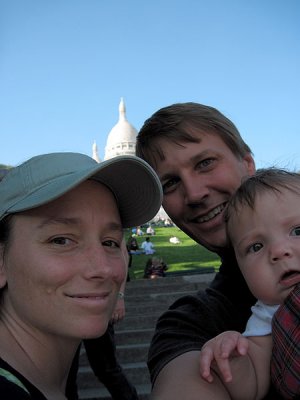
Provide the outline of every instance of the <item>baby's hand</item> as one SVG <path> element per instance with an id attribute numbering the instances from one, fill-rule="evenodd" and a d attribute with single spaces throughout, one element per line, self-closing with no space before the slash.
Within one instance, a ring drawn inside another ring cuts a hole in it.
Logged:
<path id="1" fill-rule="evenodd" d="M 232 374 L 230 364 L 230 360 L 234 357 L 246 355 L 249 347 L 248 339 L 244 337 L 239 333 L 234 331 L 226 331 L 205 343 L 200 353 L 200 372 L 202 377 L 209 382 L 213 382 L 213 376 L 211 372 L 211 368 L 215 369 L 218 374 L 220 373 L 222 379 L 226 382 L 230 382 L 232 379 Z"/>

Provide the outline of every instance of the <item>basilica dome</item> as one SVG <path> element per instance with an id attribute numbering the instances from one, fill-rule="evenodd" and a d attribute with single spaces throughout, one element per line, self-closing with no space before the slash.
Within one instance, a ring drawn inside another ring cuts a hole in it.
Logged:
<path id="1" fill-rule="evenodd" d="M 116 125 L 113 127 L 108 135 L 105 150 L 104 160 L 107 160 L 116 156 L 125 155 L 135 155 L 135 150 L 137 137 L 138 133 L 134 126 L 129 123 L 126 117 L 126 110 L 124 101 L 122 97 L 119 106 L 119 119 Z M 98 163 L 102 161 L 99 156 L 96 141 L 95 141 L 92 148 L 92 156 Z M 162 207 L 155 218 L 165 219 L 169 218 L 165 212 Z"/>
<path id="2" fill-rule="evenodd" d="M 135 155 L 135 151 L 136 139 L 138 133 L 136 129 L 129 123 L 126 117 L 126 110 L 124 102 L 122 98 L 119 105 L 119 120 L 115 126 L 111 130 L 108 136 L 106 145 L 105 149 L 105 153 L 104 160 L 106 160 L 119 155 Z"/>

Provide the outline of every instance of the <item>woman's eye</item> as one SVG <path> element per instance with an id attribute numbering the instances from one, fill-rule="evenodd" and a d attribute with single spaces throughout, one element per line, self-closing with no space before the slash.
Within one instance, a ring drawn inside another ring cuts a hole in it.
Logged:
<path id="1" fill-rule="evenodd" d="M 298 226 L 296 227 L 292 230 L 292 236 L 300 236 L 300 226 Z"/>
<path id="2" fill-rule="evenodd" d="M 66 245 L 72 242 L 71 241 L 71 240 L 65 237 L 56 237 L 52 239 L 51 238 L 51 242 L 58 245 Z"/>
<path id="3" fill-rule="evenodd" d="M 112 240 L 108 240 L 103 242 L 103 246 L 105 246 L 113 248 L 118 248 L 120 247 L 118 243 L 116 241 Z"/>
<path id="4" fill-rule="evenodd" d="M 259 251 L 263 246 L 261 243 L 255 243 L 249 247 L 248 250 L 249 252 L 253 252 L 254 253 Z"/>

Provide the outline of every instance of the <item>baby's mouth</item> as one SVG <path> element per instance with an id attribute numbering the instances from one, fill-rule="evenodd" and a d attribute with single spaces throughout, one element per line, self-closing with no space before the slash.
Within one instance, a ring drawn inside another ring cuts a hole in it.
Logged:
<path id="1" fill-rule="evenodd" d="M 282 275 L 280 282 L 282 284 L 285 286 L 292 286 L 298 284 L 296 283 L 300 283 L 300 273 L 299 271 L 291 270 L 286 272 Z"/>

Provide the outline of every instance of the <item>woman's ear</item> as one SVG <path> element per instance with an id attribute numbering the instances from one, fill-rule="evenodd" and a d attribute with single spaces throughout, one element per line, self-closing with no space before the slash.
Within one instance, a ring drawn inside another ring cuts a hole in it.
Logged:
<path id="1" fill-rule="evenodd" d="M 7 282 L 6 272 L 5 265 L 5 260 L 4 251 L 5 247 L 2 243 L 0 246 L 0 289 L 6 286 Z"/>

